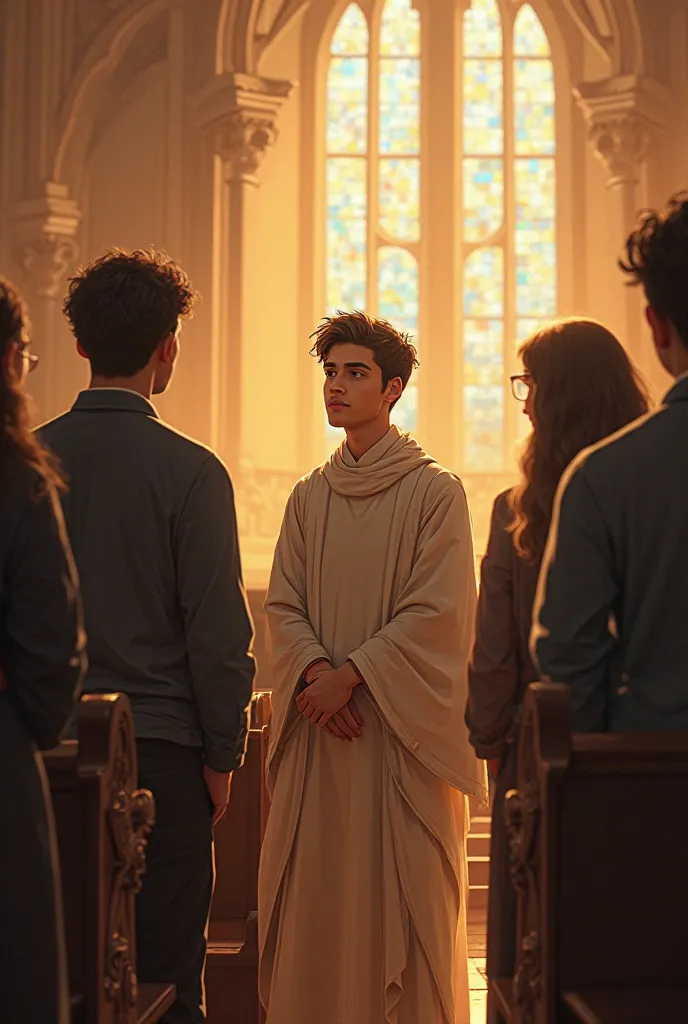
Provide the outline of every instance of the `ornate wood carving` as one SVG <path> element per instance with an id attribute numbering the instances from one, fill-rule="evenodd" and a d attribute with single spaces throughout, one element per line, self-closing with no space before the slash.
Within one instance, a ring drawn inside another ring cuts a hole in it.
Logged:
<path id="1" fill-rule="evenodd" d="M 106 999 L 116 1005 L 115 1019 L 125 1021 L 137 1004 L 138 986 L 135 967 L 135 926 L 133 897 L 140 890 L 142 876 L 145 870 L 145 855 L 149 832 L 154 823 L 155 812 L 152 794 L 145 790 L 133 790 L 136 769 L 135 750 L 130 718 L 122 717 L 118 724 L 109 789 L 110 794 L 107 815 L 112 843 L 113 864 L 108 921 L 108 944 L 104 982 Z"/>
<path id="2" fill-rule="evenodd" d="M 519 789 L 508 792 L 505 803 L 505 813 L 509 845 L 511 878 L 518 895 L 518 935 L 523 936 L 516 952 L 516 969 L 514 979 L 514 995 L 522 1024 L 534 1024 L 536 1017 L 536 1006 L 542 991 L 542 976 L 539 939 L 541 896 L 538 887 L 538 843 L 541 814 L 537 760 L 534 755 L 533 720 L 527 713 L 524 719 L 519 748 Z"/>

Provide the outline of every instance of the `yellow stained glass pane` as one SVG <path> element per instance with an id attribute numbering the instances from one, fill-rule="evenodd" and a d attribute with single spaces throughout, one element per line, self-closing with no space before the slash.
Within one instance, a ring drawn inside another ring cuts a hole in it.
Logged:
<path id="1" fill-rule="evenodd" d="M 501 18 L 496 0 L 472 0 L 471 6 L 464 15 L 463 28 L 463 52 L 466 57 L 501 56 L 502 52 L 502 29 Z"/>
<path id="2" fill-rule="evenodd" d="M 485 60 L 469 59 L 464 61 L 463 110 L 463 129 L 464 153 L 471 155 L 484 155 L 501 154 L 503 150 L 503 69 L 501 60 Z"/>
<path id="3" fill-rule="evenodd" d="M 420 238 L 420 218 L 419 213 L 420 191 L 420 161 L 416 159 L 405 159 L 383 158 L 379 164 L 380 193 L 379 200 L 381 229 L 395 240 L 416 241 Z"/>
<path id="4" fill-rule="evenodd" d="M 411 253 L 401 247 L 383 246 L 378 251 L 378 304 L 379 316 L 391 322 L 394 326 L 415 336 L 418 328 L 418 308 L 419 298 L 417 261 Z"/>
<path id="5" fill-rule="evenodd" d="M 538 17 L 530 4 L 525 4 L 518 13 L 514 27 L 514 52 L 516 56 L 535 56 L 546 57 L 550 55 L 550 47 L 545 31 Z"/>
<path id="6" fill-rule="evenodd" d="M 516 353 L 521 344 L 527 340 L 542 329 L 547 323 L 552 322 L 548 319 L 526 318 L 521 318 L 516 321 L 516 343 L 514 351 Z M 514 367 L 514 372 L 519 372 L 521 368 L 515 356 Z"/>
<path id="7" fill-rule="evenodd" d="M 417 428 L 418 408 L 418 386 L 414 379 L 416 371 L 413 371 L 413 375 L 406 387 L 399 400 L 392 410 L 391 415 L 391 422 L 404 432 L 412 432 Z"/>
<path id="8" fill-rule="evenodd" d="M 419 153 L 420 143 L 420 61 L 416 59 L 400 58 L 385 58 L 380 61 L 380 115 L 379 122 L 380 153 L 414 155 Z"/>
<path id="9" fill-rule="evenodd" d="M 327 151 L 332 154 L 363 153 L 367 151 L 368 97 L 368 59 L 359 57 L 331 58 L 328 75 L 327 92 Z"/>
<path id="10" fill-rule="evenodd" d="M 339 310 L 348 311 L 364 308 L 366 300 L 366 227 L 365 218 L 349 219 L 333 216 L 327 222 L 327 302 L 328 314 L 333 315 Z"/>
<path id="11" fill-rule="evenodd" d="M 532 154 L 543 155 L 553 155 L 555 151 L 555 97 L 552 61 L 520 58 L 514 61 L 514 104 L 515 126 L 515 150 L 518 155 Z"/>
<path id="12" fill-rule="evenodd" d="M 399 329 L 410 333 L 417 347 L 419 299 L 418 265 L 416 259 L 405 249 L 385 245 L 378 250 L 378 304 L 379 316 L 386 319 Z M 411 381 L 392 412 L 392 420 L 401 430 L 412 431 L 416 429 L 418 403 L 417 378 L 414 370 Z"/>
<path id="13" fill-rule="evenodd" d="M 516 214 L 515 237 L 516 275 L 516 312 L 520 318 L 541 318 L 555 315 L 557 306 L 556 219 L 556 192 L 555 161 L 550 158 L 515 160 L 515 196 Z"/>
<path id="14" fill-rule="evenodd" d="M 501 247 L 482 247 L 471 253 L 465 260 L 463 279 L 464 315 L 470 318 L 479 317 L 502 318 L 504 308 L 504 254 Z"/>
<path id="15" fill-rule="evenodd" d="M 346 9 L 340 20 L 332 40 L 331 53 L 337 55 L 353 55 L 364 56 L 368 54 L 369 44 L 369 36 L 367 22 L 361 9 L 356 3 L 351 3 Z"/>
<path id="16" fill-rule="evenodd" d="M 463 175 L 464 237 L 466 241 L 473 242 L 485 241 L 502 226 L 504 213 L 504 175 L 503 160 L 497 159 L 466 158 L 463 162 Z"/>
<path id="17" fill-rule="evenodd" d="M 464 468 L 479 472 L 500 472 L 503 467 L 504 399 L 504 386 L 483 387 L 468 385 L 463 388 L 464 410 Z"/>
<path id="18" fill-rule="evenodd" d="M 380 34 L 380 55 L 385 56 L 420 56 L 420 13 L 416 10 L 412 9 L 411 0 L 386 0 L 383 9 Z"/>
<path id="19" fill-rule="evenodd" d="M 479 320 L 466 318 L 463 325 L 463 350 L 464 384 L 474 386 L 503 386 L 503 346 L 504 326 L 502 320 L 494 319 Z"/>

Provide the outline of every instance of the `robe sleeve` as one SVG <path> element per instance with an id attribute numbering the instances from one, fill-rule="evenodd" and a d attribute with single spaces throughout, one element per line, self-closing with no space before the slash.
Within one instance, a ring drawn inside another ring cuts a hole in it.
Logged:
<path id="1" fill-rule="evenodd" d="M 299 484 L 288 501 L 275 553 L 265 607 L 269 630 L 275 683 L 273 694 L 273 733 L 277 738 L 284 724 L 289 704 L 299 681 L 308 667 L 318 660 L 330 660 L 330 656 L 317 639 L 307 614 L 305 547 Z"/>
<path id="2" fill-rule="evenodd" d="M 471 649 L 476 601 L 476 581 L 470 521 L 465 493 L 459 481 L 448 472 L 437 476 L 426 497 L 411 572 L 398 597 L 390 621 L 350 655 L 389 727 L 404 746 L 435 773 L 465 792 L 481 793 L 485 770 L 470 746 L 464 718 L 467 694 L 467 666 Z"/>

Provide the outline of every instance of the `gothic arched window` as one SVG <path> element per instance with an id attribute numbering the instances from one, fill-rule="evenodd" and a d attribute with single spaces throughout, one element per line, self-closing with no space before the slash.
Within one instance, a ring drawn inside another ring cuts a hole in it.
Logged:
<path id="1" fill-rule="evenodd" d="M 458 98 L 459 124 L 444 126 L 458 156 L 456 223 L 443 226 L 453 237 L 458 271 L 456 337 L 461 363 L 457 457 L 462 472 L 502 472 L 521 427 L 508 393 L 508 376 L 513 371 L 516 345 L 536 327 L 557 313 L 554 75 L 548 39 L 532 5 L 514 0 L 474 0 L 463 17 L 462 46 L 453 79 L 442 84 Z M 424 199 L 434 180 L 431 156 L 442 140 L 424 150 L 428 134 L 422 120 L 429 104 L 443 104 L 443 94 L 436 84 L 423 96 L 426 62 L 432 59 L 420 34 L 425 22 L 410 0 L 381 0 L 361 7 L 352 2 L 343 12 L 331 40 L 327 84 L 326 123 L 326 196 L 327 214 L 325 283 L 327 312 L 363 308 L 412 333 L 416 340 L 422 366 L 394 411 L 394 421 L 405 430 L 418 428 L 419 397 L 424 389 L 423 356 L 437 340 L 422 336 L 422 275 L 433 275 L 433 264 L 423 248 L 427 225 Z M 341 433 L 328 430 L 328 444 Z"/>

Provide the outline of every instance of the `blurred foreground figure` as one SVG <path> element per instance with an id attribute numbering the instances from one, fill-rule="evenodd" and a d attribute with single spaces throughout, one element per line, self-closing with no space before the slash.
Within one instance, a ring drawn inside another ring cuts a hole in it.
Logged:
<path id="1" fill-rule="evenodd" d="M 70 714 L 85 665 L 85 637 L 81 624 L 77 578 L 58 499 L 59 477 L 30 430 L 23 380 L 38 361 L 29 348 L 29 325 L 23 303 L 11 285 L 0 278 L 0 1019 L 6 1024 L 70 1024 L 58 857 L 50 794 L 40 755 L 35 750 L 55 747 Z"/>
<path id="2" fill-rule="evenodd" d="M 674 197 L 664 212 L 646 212 L 626 243 L 626 256 L 620 265 L 634 283 L 642 285 L 647 302 L 646 316 L 659 360 L 676 381 L 658 410 L 581 453 L 563 476 L 554 506 L 552 524 L 539 581 L 531 649 L 544 677 L 571 686 L 574 730 L 583 732 L 678 731 L 688 730 L 688 632 L 685 626 L 688 592 L 688 193 Z"/>
<path id="3" fill-rule="evenodd" d="M 287 505 L 266 603 L 274 657 L 275 688 L 268 775 L 272 801 L 259 878 L 260 991 L 270 1024 L 467 1024 L 470 1015 L 465 920 L 468 891 L 465 839 L 469 824 L 466 793 L 486 802 L 486 773 L 469 744 L 463 719 L 476 594 L 471 528 L 462 483 L 390 423 L 390 411 L 401 396 L 416 361 L 413 345 L 389 324 L 357 313 L 341 315 L 321 325 L 314 348 L 325 370 L 324 395 L 330 425 L 346 429 L 346 440 L 329 461 L 297 484 Z"/>

